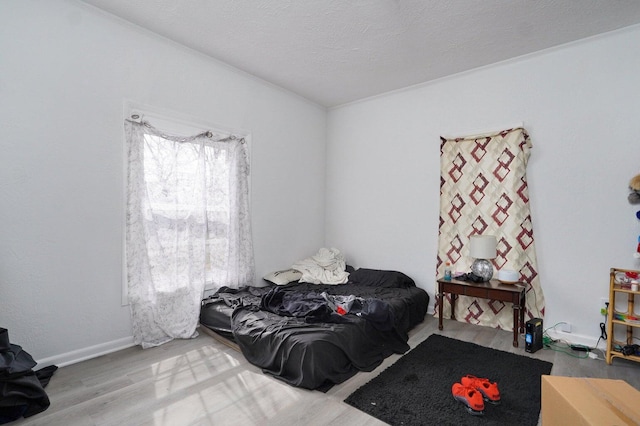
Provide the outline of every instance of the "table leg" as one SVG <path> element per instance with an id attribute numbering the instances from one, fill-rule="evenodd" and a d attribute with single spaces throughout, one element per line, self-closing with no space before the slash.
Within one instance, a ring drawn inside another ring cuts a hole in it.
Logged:
<path id="1" fill-rule="evenodd" d="M 444 296 L 441 290 L 440 288 L 440 292 L 437 296 L 438 306 L 438 319 L 439 323 L 438 324 L 438 328 L 439 330 L 443 330 L 443 298 Z"/>
<path id="2" fill-rule="evenodd" d="M 458 296 L 457 294 L 451 293 L 451 313 L 450 318 L 453 320 L 455 320 L 455 307 Z"/>
<path id="3" fill-rule="evenodd" d="M 520 303 L 520 318 L 519 322 L 520 326 L 520 333 L 523 334 L 525 333 L 525 327 L 524 316 L 526 308 L 526 297 L 524 293 L 523 294 L 522 299 Z"/>
<path id="4" fill-rule="evenodd" d="M 519 304 L 520 303 L 513 303 L 513 345 L 514 347 L 518 347 L 518 339 L 519 321 L 521 308 Z"/>

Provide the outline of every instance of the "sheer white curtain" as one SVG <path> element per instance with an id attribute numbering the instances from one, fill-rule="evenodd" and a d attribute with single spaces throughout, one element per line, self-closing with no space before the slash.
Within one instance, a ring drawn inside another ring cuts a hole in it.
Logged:
<path id="1" fill-rule="evenodd" d="M 248 196 L 249 165 L 247 148 L 243 139 L 227 138 L 218 141 L 209 133 L 188 137 L 176 137 L 164 134 L 149 125 L 126 120 L 125 130 L 128 153 L 128 175 L 126 237 L 126 255 L 128 287 L 128 299 L 130 304 L 135 342 L 145 348 L 159 345 L 176 338 L 195 337 L 203 291 L 206 283 L 219 287 L 225 285 L 233 288 L 252 283 L 254 274 L 253 250 L 251 237 Z"/>

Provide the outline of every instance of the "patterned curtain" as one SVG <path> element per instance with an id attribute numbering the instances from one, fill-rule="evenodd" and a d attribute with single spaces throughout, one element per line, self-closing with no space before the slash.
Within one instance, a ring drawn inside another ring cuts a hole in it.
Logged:
<path id="1" fill-rule="evenodd" d="M 473 259 L 469 255 L 468 243 L 471 236 L 478 234 L 496 235 L 497 239 L 497 258 L 492 260 L 495 271 L 502 269 L 519 271 L 521 281 L 526 283 L 526 305 L 525 320 L 544 316 L 544 298 L 537 271 L 537 264 L 526 176 L 526 169 L 531 147 L 529 136 L 523 128 L 514 128 L 495 133 L 452 139 L 441 138 L 441 188 L 439 238 L 437 264 L 437 277 L 443 276 L 446 262 L 450 262 L 454 271 L 469 272 Z M 459 321 L 511 330 L 513 326 L 513 311 L 510 303 L 460 296 L 457 301 L 455 315 Z M 450 317 L 450 296 L 448 295 L 443 307 L 444 318 Z"/>

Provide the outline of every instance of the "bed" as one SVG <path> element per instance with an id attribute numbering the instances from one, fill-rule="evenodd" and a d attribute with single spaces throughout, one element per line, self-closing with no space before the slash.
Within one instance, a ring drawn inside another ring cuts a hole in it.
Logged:
<path id="1" fill-rule="evenodd" d="M 325 390 L 348 379 L 359 371 L 371 371 L 392 353 L 405 353 L 408 349 L 408 331 L 424 320 L 429 300 L 428 294 L 416 286 L 413 280 L 402 272 L 367 269 L 362 268 L 350 272 L 347 283 L 338 285 L 316 284 L 293 282 L 283 285 L 270 284 L 265 287 L 246 287 L 239 289 L 222 288 L 202 302 L 200 322 L 206 329 L 234 342 L 249 362 L 259 367 L 266 373 L 294 386 L 310 389 Z"/>

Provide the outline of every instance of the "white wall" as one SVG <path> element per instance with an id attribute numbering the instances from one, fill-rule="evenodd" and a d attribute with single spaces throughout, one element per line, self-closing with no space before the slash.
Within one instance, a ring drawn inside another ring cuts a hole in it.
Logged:
<path id="1" fill-rule="evenodd" d="M 439 205 L 439 136 L 505 128 L 522 121 L 532 137 L 533 152 L 527 169 L 541 283 L 546 297 L 545 328 L 563 320 L 573 325 L 571 338 L 594 343 L 600 334 L 599 298 L 608 296 L 608 280 L 610 267 L 639 268 L 640 264 L 632 258 L 640 228 L 635 213 L 640 207 L 627 204 L 628 182 L 640 169 L 640 26 L 635 27 L 374 98 L 329 110 L 328 114 L 326 244 L 342 248 L 356 266 L 397 269 L 408 273 L 431 295 L 433 304 Z"/>
<path id="2" fill-rule="evenodd" d="M 39 361 L 61 364 L 132 343 L 129 308 L 121 306 L 123 192 L 123 103 L 126 99 L 178 112 L 199 121 L 252 131 L 252 206 L 256 269 L 258 277 L 278 267 L 287 267 L 302 255 L 311 255 L 324 243 L 324 183 L 326 110 L 283 90 L 78 3 L 64 0 L 5 0 L 0 5 L 0 327 L 8 328 L 12 342 L 21 345 Z"/>
<path id="3" fill-rule="evenodd" d="M 131 343 L 129 308 L 121 306 L 123 179 L 122 111 L 124 99 L 176 111 L 192 118 L 252 132 L 252 208 L 257 276 L 315 252 L 320 245 L 340 247 L 355 266 L 396 269 L 408 273 L 433 296 L 437 242 L 440 134 L 461 134 L 524 122 L 535 145 L 529 165 L 529 180 L 541 278 L 547 301 L 546 327 L 560 321 L 572 322 L 574 336 L 597 338 L 599 297 L 606 297 L 609 267 L 640 267 L 632 258 L 640 226 L 626 200 L 628 179 L 640 171 L 639 119 L 640 115 L 640 26 L 331 110 L 328 115 L 317 105 L 71 0 L 7 0 L 0 2 L 0 325 L 9 329 L 12 342 L 19 344 L 41 361 L 62 364 Z"/>

